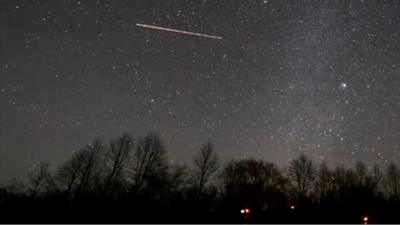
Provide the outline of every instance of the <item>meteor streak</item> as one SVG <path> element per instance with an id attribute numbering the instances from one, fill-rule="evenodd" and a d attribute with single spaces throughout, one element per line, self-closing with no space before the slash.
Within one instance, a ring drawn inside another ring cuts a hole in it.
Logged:
<path id="1" fill-rule="evenodd" d="M 150 25 L 141 24 L 137 23 L 136 26 L 145 28 L 158 30 L 165 31 L 173 32 L 183 34 L 195 36 L 208 38 L 217 39 L 222 39 L 222 37 L 209 35 L 198 33 L 191 32 L 180 30 L 173 29 L 156 26 Z"/>

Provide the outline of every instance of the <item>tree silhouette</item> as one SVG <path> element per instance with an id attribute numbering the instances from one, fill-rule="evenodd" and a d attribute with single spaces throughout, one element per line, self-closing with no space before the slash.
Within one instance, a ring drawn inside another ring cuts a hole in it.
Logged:
<path id="1" fill-rule="evenodd" d="M 234 161 L 229 162 L 224 169 L 223 174 L 224 191 L 230 205 L 240 207 L 251 206 L 260 210 L 264 210 L 269 207 L 270 208 L 277 207 L 283 201 L 286 184 L 286 181 L 276 167 L 272 164 L 250 159 L 244 159 L 246 160 Z"/>
<path id="2" fill-rule="evenodd" d="M 357 161 L 355 165 L 355 181 L 357 186 L 362 186 L 366 184 L 367 174 L 367 169 L 365 165 L 365 164 L 360 161 Z"/>
<path id="3" fill-rule="evenodd" d="M 187 188 L 189 181 L 189 168 L 185 165 L 178 165 L 174 166 L 171 166 L 169 174 L 169 181 L 171 192 L 174 193 L 183 192 L 185 188 Z"/>
<path id="4" fill-rule="evenodd" d="M 378 164 L 374 164 L 372 168 L 372 174 L 371 178 L 372 182 L 375 187 L 375 194 L 377 195 L 381 195 L 382 183 L 383 177 L 384 179 L 383 174 L 381 169 Z"/>
<path id="5" fill-rule="evenodd" d="M 39 194 L 44 194 L 56 190 L 56 185 L 51 174 L 49 167 L 50 167 L 49 163 L 41 163 L 38 167 L 33 170 L 28 176 L 29 182 L 29 188 L 28 192 L 31 197 L 35 197 Z"/>
<path id="6" fill-rule="evenodd" d="M 302 196 L 307 196 L 311 189 L 313 181 L 314 181 L 315 177 L 315 169 L 313 163 L 310 159 L 308 159 L 306 155 L 302 154 L 297 158 L 292 161 L 291 162 L 289 168 L 289 176 L 292 180 L 294 184 L 294 186 L 298 194 Z"/>
<path id="7" fill-rule="evenodd" d="M 328 193 L 333 190 L 333 175 L 332 171 L 330 171 L 326 163 L 327 162 L 322 162 L 318 170 L 316 175 L 315 186 L 315 190 L 317 198 L 321 201 L 325 199 L 326 198 Z"/>
<path id="8" fill-rule="evenodd" d="M 154 134 L 148 134 L 143 138 L 139 139 L 138 143 L 134 152 L 132 161 L 133 165 L 131 172 L 132 172 L 133 182 L 131 187 L 131 191 L 136 190 L 140 190 L 152 179 L 153 181 L 166 178 L 166 174 L 165 174 L 167 166 L 165 161 L 166 159 L 166 152 L 161 140 L 158 135 Z"/>
<path id="9" fill-rule="evenodd" d="M 46 162 L 33 167 L 25 183 L 15 181 L 13 185 L 0 187 L 0 222 L 105 222 L 132 223 L 148 222 L 161 223 L 208 222 L 235 223 L 241 222 L 252 223 L 358 223 L 363 216 L 370 216 L 371 222 L 384 223 L 399 223 L 398 210 L 400 206 L 400 170 L 397 164 L 390 163 L 383 172 L 377 164 L 370 165 L 358 161 L 353 165 L 339 165 L 332 170 L 323 161 L 316 170 L 313 162 L 303 154 L 291 161 L 285 174 L 274 164 L 255 159 L 232 160 L 223 165 L 221 173 L 217 173 L 220 163 L 212 144 L 208 142 L 195 154 L 191 165 L 177 164 L 167 160 L 166 150 L 157 134 L 148 134 L 138 140 L 136 146 L 130 134 L 125 134 L 106 145 L 99 141 L 95 141 L 76 152 L 54 172 Z M 15 211 L 24 216 L 14 218 Z M 216 179 L 214 184 L 210 182 L 214 175 Z"/>
<path id="10" fill-rule="evenodd" d="M 213 145 L 209 142 L 203 146 L 194 158 L 194 179 L 196 190 L 197 196 L 201 196 L 203 190 L 205 185 L 209 182 L 210 179 L 215 173 L 218 169 L 219 165 L 218 160 L 218 156 L 214 149 Z"/>
<path id="11" fill-rule="evenodd" d="M 123 174 L 129 162 L 131 152 L 134 146 L 133 139 L 129 134 L 124 134 L 119 139 L 111 141 L 110 146 L 110 150 L 105 153 L 106 176 L 105 178 L 103 191 L 108 195 L 115 185 L 122 185 L 123 179 Z"/>
<path id="12" fill-rule="evenodd" d="M 394 163 L 390 163 L 387 167 L 386 170 L 385 185 L 386 183 L 387 192 L 388 196 L 395 199 L 399 199 L 400 195 L 400 171 L 399 167 L 395 164 Z"/>
<path id="13" fill-rule="evenodd" d="M 57 179 L 62 186 L 66 187 L 66 192 L 73 197 L 77 194 L 79 194 L 93 190 L 94 187 L 96 187 L 99 181 L 99 170 L 100 158 L 104 148 L 102 142 L 97 140 L 92 144 L 90 144 L 81 150 L 74 154 L 70 160 L 60 168 L 57 175 Z"/>

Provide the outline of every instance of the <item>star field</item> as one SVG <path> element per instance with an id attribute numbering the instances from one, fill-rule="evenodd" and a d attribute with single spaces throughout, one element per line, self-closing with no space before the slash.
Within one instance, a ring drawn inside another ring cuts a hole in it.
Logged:
<path id="1" fill-rule="evenodd" d="M 170 161 L 189 163 L 195 151 L 208 140 L 212 141 L 224 161 L 234 158 L 253 158 L 271 161 L 282 167 L 302 151 L 318 162 L 324 160 L 331 165 L 352 163 L 357 160 L 373 163 L 398 162 L 400 154 L 400 3 L 396 0 L 351 0 L 347 1 L 315 0 L 284 1 L 280 0 L 231 1 L 227 0 L 146 0 L 124 1 L 91 0 L 85 1 L 69 0 L 57 1 L 0 0 L 0 180 L 23 176 L 33 164 L 48 161 L 55 165 L 62 162 L 76 150 L 97 138 L 107 141 L 129 131 L 133 136 L 140 136 L 150 131 L 160 134 L 168 149 Z M 219 36 L 223 36 L 222 41 L 140 28 L 135 23 L 150 24 Z"/>

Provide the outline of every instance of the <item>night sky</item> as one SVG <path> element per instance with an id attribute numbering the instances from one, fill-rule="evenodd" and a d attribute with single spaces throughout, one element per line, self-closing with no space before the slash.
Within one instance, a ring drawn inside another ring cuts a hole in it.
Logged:
<path id="1" fill-rule="evenodd" d="M 150 132 L 159 133 L 169 152 L 169 161 L 176 163 L 190 163 L 193 155 L 207 140 L 212 141 L 222 160 L 252 158 L 273 162 L 282 167 L 303 152 L 318 162 L 325 160 L 331 165 L 341 164 L 350 165 L 357 160 L 384 165 L 391 161 L 398 162 L 400 156 L 400 0 L 394 0 L 236 0 L 46 0 L 0 0 L 0 181 L 25 175 L 34 164 L 47 161 L 56 166 L 70 157 L 72 153 L 97 138 L 108 142 L 126 132 L 138 137 Z M 192 36 L 137 27 L 137 23 L 153 25 L 219 36 L 222 40 Z"/>

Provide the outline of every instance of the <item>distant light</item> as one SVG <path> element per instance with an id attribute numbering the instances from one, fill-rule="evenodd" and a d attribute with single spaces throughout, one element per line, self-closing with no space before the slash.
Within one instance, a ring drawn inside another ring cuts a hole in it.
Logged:
<path id="1" fill-rule="evenodd" d="M 369 217 L 368 216 L 364 216 L 363 219 L 363 220 L 366 225 L 369 219 Z"/>
<path id="2" fill-rule="evenodd" d="M 240 213 L 243 214 L 249 214 L 250 213 L 250 209 L 248 208 L 244 208 L 240 210 Z"/>
<path id="3" fill-rule="evenodd" d="M 295 205 L 290 205 L 290 209 L 294 210 L 296 208 Z"/>

